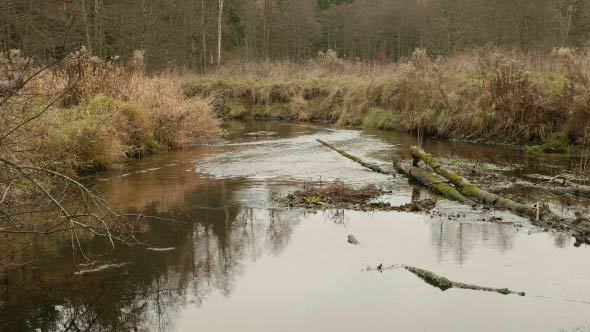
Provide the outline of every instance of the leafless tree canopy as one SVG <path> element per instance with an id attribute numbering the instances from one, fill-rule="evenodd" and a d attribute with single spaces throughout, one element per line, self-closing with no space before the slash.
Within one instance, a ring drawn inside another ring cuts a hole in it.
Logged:
<path id="1" fill-rule="evenodd" d="M 346 57 L 374 60 L 387 59 L 394 60 L 410 54 L 416 47 L 423 47 L 435 54 L 445 54 L 465 48 L 487 45 L 507 46 L 527 50 L 549 50 L 556 47 L 574 47 L 587 45 L 590 32 L 590 2 L 582 0 L 525 0 L 503 1 L 467 0 L 272 0 L 162 0 L 146 1 L 86 0 L 64 1 L 6 0 L 0 4 L 0 46 L 3 50 L 22 49 L 26 53 L 44 59 L 59 58 L 84 44 L 94 55 L 104 58 L 119 56 L 129 58 L 136 49 L 144 49 L 148 68 L 156 69 L 174 65 L 194 69 L 237 58 L 261 59 L 274 58 L 297 60 L 317 55 L 317 51 L 331 49 Z M 5 86 L 11 82 L 0 82 L 0 86 Z M 70 36 L 64 45 L 63 40 L 66 35 Z"/>

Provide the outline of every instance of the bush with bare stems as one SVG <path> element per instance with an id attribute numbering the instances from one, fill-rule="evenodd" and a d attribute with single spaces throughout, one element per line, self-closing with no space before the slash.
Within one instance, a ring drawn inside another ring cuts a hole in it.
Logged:
<path id="1" fill-rule="evenodd" d="M 149 217 L 121 212 L 80 181 L 79 174 L 91 170 L 104 169 L 125 158 L 170 148 L 179 148 L 218 134 L 218 122 L 212 115 L 206 103 L 197 99 L 186 99 L 172 77 L 159 76 L 150 78 L 144 76 L 137 61 L 133 64 L 134 72 L 118 64 L 93 57 L 83 49 L 48 65 L 37 65 L 17 51 L 11 51 L 0 59 L 0 80 L 2 87 L 0 107 L 0 245 L 8 255 L 0 256 L 0 269 L 19 265 L 29 261 L 22 253 L 31 247 L 35 241 L 21 241 L 23 236 L 35 237 L 62 234 L 67 234 L 71 243 L 73 264 L 77 266 L 81 261 L 90 262 L 93 258 L 88 255 L 82 239 L 93 237 L 104 238 L 112 249 L 117 244 L 137 244 L 135 223 Z"/>

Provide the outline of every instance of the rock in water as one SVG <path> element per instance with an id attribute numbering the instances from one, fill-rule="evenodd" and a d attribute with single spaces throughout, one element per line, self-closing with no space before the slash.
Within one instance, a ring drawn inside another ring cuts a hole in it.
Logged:
<path id="1" fill-rule="evenodd" d="M 360 243 L 356 238 L 354 235 L 348 235 L 348 243 L 355 245 L 359 245 Z"/>

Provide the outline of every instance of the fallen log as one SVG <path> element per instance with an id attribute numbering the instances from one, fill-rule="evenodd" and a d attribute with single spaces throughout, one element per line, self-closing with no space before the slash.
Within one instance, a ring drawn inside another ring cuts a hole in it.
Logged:
<path id="1" fill-rule="evenodd" d="M 382 169 L 382 168 L 377 165 L 370 163 L 366 162 L 359 158 L 335 147 L 324 141 L 320 139 L 317 139 L 318 142 L 324 145 L 337 152 L 343 156 L 375 172 L 387 175 L 393 175 L 393 173 Z"/>
<path id="2" fill-rule="evenodd" d="M 590 222 L 577 214 L 576 219 L 566 219 L 556 215 L 550 211 L 522 204 L 489 192 L 482 189 L 471 183 L 461 176 L 447 169 L 440 164 L 429 154 L 417 147 L 413 146 L 411 150 L 415 166 L 420 161 L 424 162 L 437 173 L 448 180 L 457 187 L 460 193 L 466 197 L 470 197 L 484 204 L 502 209 L 506 209 L 523 216 L 528 217 L 533 220 L 533 225 L 561 230 L 569 230 L 576 239 L 576 247 L 584 243 L 590 244 Z"/>
<path id="3" fill-rule="evenodd" d="M 444 277 L 427 270 L 411 266 L 404 265 L 403 267 L 410 272 L 414 274 L 423 280 L 427 283 L 444 291 L 451 288 L 467 289 L 491 292 L 494 292 L 505 295 L 512 294 L 516 294 L 521 296 L 525 296 L 525 292 L 521 292 L 513 291 L 507 288 L 497 288 L 487 287 L 470 284 L 468 284 L 452 281 Z"/>
<path id="4" fill-rule="evenodd" d="M 397 172 L 405 175 L 408 177 L 413 179 L 432 190 L 437 194 L 441 195 L 447 198 L 462 202 L 467 201 L 456 189 L 445 182 L 440 180 L 437 176 L 432 173 L 417 167 L 411 166 L 406 169 L 398 162 L 394 162 L 394 166 Z M 343 156 L 373 171 L 383 174 L 389 175 L 393 175 L 396 173 L 384 170 L 377 165 L 366 162 L 359 158 L 335 147 L 323 140 L 317 139 L 318 142 L 337 152 Z"/>
<path id="5" fill-rule="evenodd" d="M 413 166 L 404 167 L 399 159 L 394 156 L 393 159 L 393 165 L 397 172 L 402 174 L 409 178 L 413 179 L 425 186 L 429 188 L 437 194 L 456 201 L 465 202 L 468 200 L 452 186 L 436 177 L 436 175 L 426 170 Z"/>
<path id="6" fill-rule="evenodd" d="M 507 209 L 520 215 L 528 217 L 532 219 L 538 219 L 544 216 L 547 212 L 538 209 L 532 206 L 528 206 L 486 191 L 471 183 L 466 179 L 454 172 L 447 169 L 437 162 L 432 156 L 416 146 L 410 148 L 414 161 L 414 166 L 417 166 L 418 162 L 421 161 L 428 165 L 433 171 L 451 182 L 459 191 L 463 196 L 472 198 L 484 204 L 503 209 Z"/>
<path id="7" fill-rule="evenodd" d="M 567 194 L 583 198 L 590 198 L 590 186 L 574 185 L 569 185 L 571 186 L 566 186 L 552 187 L 548 188 L 551 192 L 557 195 L 563 195 Z"/>

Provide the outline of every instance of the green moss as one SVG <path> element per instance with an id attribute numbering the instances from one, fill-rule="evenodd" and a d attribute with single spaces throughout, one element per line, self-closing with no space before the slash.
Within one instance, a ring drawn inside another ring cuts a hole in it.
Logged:
<path id="1" fill-rule="evenodd" d="M 263 104 L 255 104 L 252 109 L 252 116 L 255 118 L 269 118 L 271 114 L 270 110 L 268 106 Z"/>
<path id="2" fill-rule="evenodd" d="M 477 186 L 473 185 L 467 185 L 462 188 L 461 193 L 465 196 L 470 197 L 474 197 L 478 195 L 481 191 Z"/>
<path id="3" fill-rule="evenodd" d="M 464 198 L 456 189 L 449 185 L 445 183 L 440 182 L 434 184 L 433 187 L 437 193 L 447 198 L 458 201 L 462 201 L 465 199 Z"/>
<path id="4" fill-rule="evenodd" d="M 404 268 L 417 276 L 423 280 L 427 283 L 444 291 L 453 287 L 453 282 L 446 278 L 438 275 L 432 272 L 426 270 L 411 266 L 404 266 Z"/>

